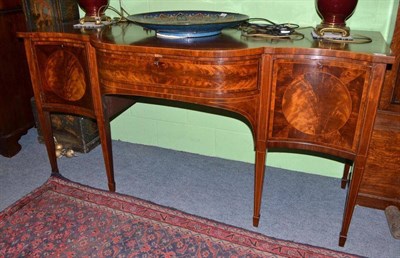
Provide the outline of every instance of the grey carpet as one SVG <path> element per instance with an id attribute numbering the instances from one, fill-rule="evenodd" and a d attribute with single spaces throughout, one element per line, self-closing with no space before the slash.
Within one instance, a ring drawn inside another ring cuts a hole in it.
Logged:
<path id="1" fill-rule="evenodd" d="M 338 241 L 345 198 L 345 190 L 341 189 L 339 179 L 308 174 L 267 167 L 259 228 L 252 227 L 253 183 L 253 164 L 227 160 L 118 141 L 113 141 L 114 159 L 117 188 L 118 192 L 131 195 L 193 214 L 254 231 L 273 237 L 351 253 L 369 257 L 400 257 L 400 241 L 391 237 L 383 211 L 361 207 L 356 207 L 350 228 L 347 242 L 344 248 L 338 246 Z M 36 129 L 31 129 L 20 141 L 23 147 L 20 153 L 11 159 L 0 156 L 0 211 L 46 181 L 50 174 L 50 167 L 44 145 L 38 143 Z M 71 180 L 102 189 L 107 189 L 104 165 L 100 146 L 90 152 L 71 159 L 63 158 L 59 159 L 59 167 L 62 175 Z"/>

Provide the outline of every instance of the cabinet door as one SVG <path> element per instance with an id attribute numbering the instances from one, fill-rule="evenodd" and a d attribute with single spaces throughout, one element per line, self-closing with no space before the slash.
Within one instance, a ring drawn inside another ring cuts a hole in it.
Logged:
<path id="1" fill-rule="evenodd" d="M 49 110 L 90 116 L 94 118 L 93 106 L 87 61 L 86 44 L 81 42 L 57 41 L 39 41 L 34 43 L 34 50 L 36 58 L 36 64 L 38 73 L 36 76 L 38 80 L 37 87 L 37 95 L 41 97 L 40 101 L 45 110 Z"/>
<path id="2" fill-rule="evenodd" d="M 272 101 L 268 140 L 270 146 L 295 148 L 322 152 L 348 158 L 357 151 L 362 124 L 369 80 L 369 65 L 365 63 L 357 63 L 339 60 L 283 59 L 275 60 L 274 67 L 272 89 Z"/>

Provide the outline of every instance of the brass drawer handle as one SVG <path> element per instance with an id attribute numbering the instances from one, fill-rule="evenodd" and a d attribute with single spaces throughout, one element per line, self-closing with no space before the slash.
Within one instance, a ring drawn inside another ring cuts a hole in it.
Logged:
<path id="1" fill-rule="evenodd" d="M 160 66 L 160 59 L 164 56 L 157 54 L 156 53 L 154 57 L 155 57 L 153 64 L 156 66 Z"/>

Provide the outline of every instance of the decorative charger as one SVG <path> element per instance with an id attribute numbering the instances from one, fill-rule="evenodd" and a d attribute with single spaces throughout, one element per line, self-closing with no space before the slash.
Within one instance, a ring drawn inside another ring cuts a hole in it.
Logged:
<path id="1" fill-rule="evenodd" d="M 221 33 L 222 29 L 235 27 L 249 19 L 247 15 L 225 12 L 201 11 L 167 11 L 165 12 L 154 12 L 131 15 L 127 17 L 128 20 L 141 26 L 147 29 L 156 31 L 157 36 L 168 38 L 191 38 L 213 36 Z"/>

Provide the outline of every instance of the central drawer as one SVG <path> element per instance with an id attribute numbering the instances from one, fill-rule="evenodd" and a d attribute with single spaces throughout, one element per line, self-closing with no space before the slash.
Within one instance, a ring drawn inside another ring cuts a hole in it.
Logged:
<path id="1" fill-rule="evenodd" d="M 252 91 L 258 91 L 259 87 L 259 71 L 260 61 L 259 57 L 213 58 L 169 56 L 164 56 L 156 54 L 121 54 L 98 52 L 97 55 L 99 66 L 99 75 L 101 84 L 106 87 L 108 86 L 114 89 L 131 90 L 137 90 L 146 87 L 146 91 L 175 90 L 182 91 L 190 95 L 211 95 L 243 93 L 248 93 Z"/>

